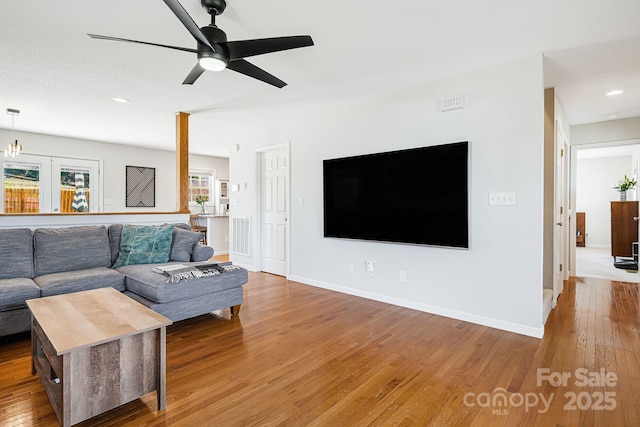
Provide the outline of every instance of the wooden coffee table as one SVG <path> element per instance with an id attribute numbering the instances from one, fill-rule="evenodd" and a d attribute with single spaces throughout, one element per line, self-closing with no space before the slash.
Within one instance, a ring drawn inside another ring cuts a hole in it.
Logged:
<path id="1" fill-rule="evenodd" d="M 149 309 L 112 288 L 92 290 L 29 300 L 27 304 L 32 314 L 32 374 L 38 373 L 60 424 L 68 426 L 93 417 L 153 391 L 157 393 L 158 410 L 164 410 L 166 399 L 166 327 L 172 323 L 169 319 Z"/>

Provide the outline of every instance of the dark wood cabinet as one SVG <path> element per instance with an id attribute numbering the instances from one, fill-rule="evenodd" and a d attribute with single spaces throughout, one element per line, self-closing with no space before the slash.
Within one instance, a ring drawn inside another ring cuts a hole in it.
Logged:
<path id="1" fill-rule="evenodd" d="M 614 257 L 632 257 L 632 243 L 638 242 L 638 225 L 637 221 L 638 215 L 638 201 L 611 201 L 611 255 Z"/>
<path id="2" fill-rule="evenodd" d="M 586 247 L 586 212 L 576 212 L 576 246 L 581 247 Z"/>

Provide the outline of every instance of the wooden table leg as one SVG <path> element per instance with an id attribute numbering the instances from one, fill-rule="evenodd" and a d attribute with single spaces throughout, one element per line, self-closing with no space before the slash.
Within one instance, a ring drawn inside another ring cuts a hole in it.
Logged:
<path id="1" fill-rule="evenodd" d="M 36 368 L 35 363 L 37 352 L 37 344 L 36 333 L 34 329 L 34 324 L 35 320 L 32 314 L 31 319 L 31 374 L 34 375 L 36 374 Z"/>
<path id="2" fill-rule="evenodd" d="M 62 378 L 60 379 L 62 382 L 62 399 L 61 418 L 63 427 L 71 426 L 71 419 L 72 413 L 71 409 L 72 393 L 70 385 L 71 383 L 70 377 L 71 367 L 71 354 L 66 354 L 62 356 Z"/>
<path id="3" fill-rule="evenodd" d="M 166 406 L 166 327 L 160 327 L 160 332 L 158 335 L 158 343 L 157 348 L 158 352 L 157 357 L 157 376 L 158 380 L 157 389 L 157 402 L 158 410 L 164 410 Z"/>

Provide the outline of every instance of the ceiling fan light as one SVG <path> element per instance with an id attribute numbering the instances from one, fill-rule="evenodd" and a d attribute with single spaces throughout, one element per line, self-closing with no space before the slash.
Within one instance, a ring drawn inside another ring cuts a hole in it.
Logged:
<path id="1" fill-rule="evenodd" d="M 205 69 L 211 71 L 221 71 L 225 69 L 227 65 L 227 61 L 225 57 L 221 54 L 216 52 L 202 52 L 199 58 L 199 64 Z"/>

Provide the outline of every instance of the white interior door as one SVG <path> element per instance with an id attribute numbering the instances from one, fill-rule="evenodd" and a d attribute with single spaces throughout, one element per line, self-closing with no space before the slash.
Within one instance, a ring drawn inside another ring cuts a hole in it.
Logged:
<path id="1" fill-rule="evenodd" d="M 553 296 L 552 305 L 555 307 L 558 296 L 562 293 L 568 267 L 568 259 L 567 254 L 569 234 L 568 225 L 567 198 L 567 173 L 566 175 L 568 154 L 565 139 L 559 128 L 556 134 L 555 148 L 556 146 L 556 157 L 555 162 L 556 166 L 555 177 L 555 201 L 554 205 L 555 213 L 554 242 L 554 257 L 553 264 L 554 268 L 553 285 Z"/>
<path id="2" fill-rule="evenodd" d="M 288 148 L 279 148 L 263 152 L 261 158 L 261 174 L 262 178 L 261 193 L 261 267 L 262 271 L 284 276 L 287 274 L 288 211 L 289 201 L 289 161 Z"/>

